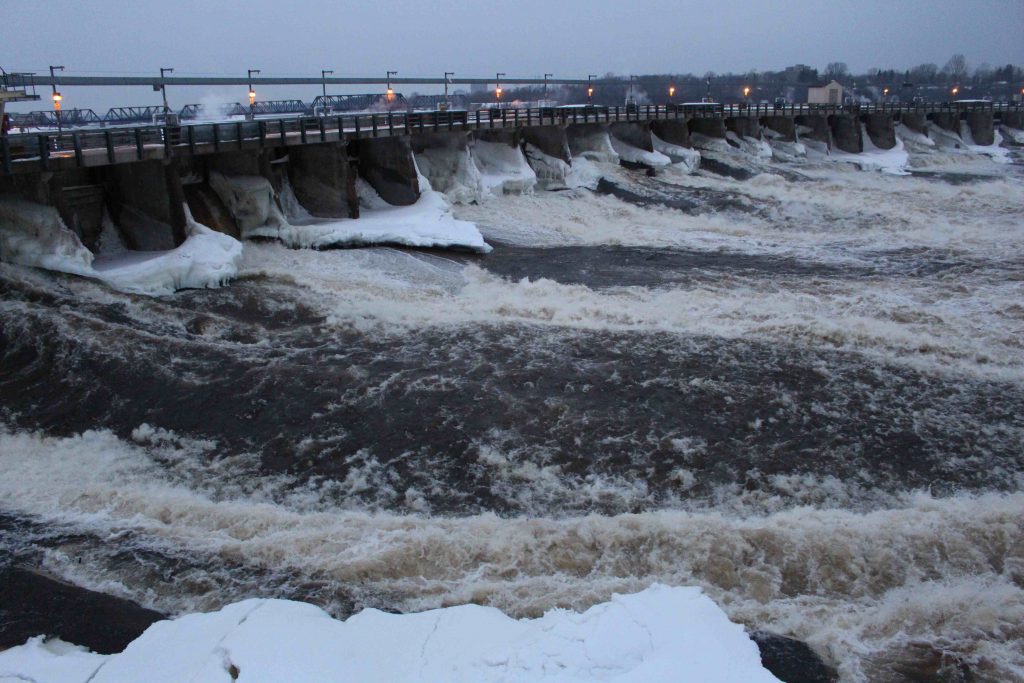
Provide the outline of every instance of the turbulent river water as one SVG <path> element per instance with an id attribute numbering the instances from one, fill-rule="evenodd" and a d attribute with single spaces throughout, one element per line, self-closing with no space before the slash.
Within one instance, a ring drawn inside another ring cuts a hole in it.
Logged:
<path id="1" fill-rule="evenodd" d="M 455 209 L 458 217 L 474 221 L 495 249 L 486 257 L 389 249 L 315 251 L 246 243 L 241 276 L 227 287 L 152 298 L 120 294 L 92 281 L 0 264 L 0 537 L 6 562 L 35 564 L 82 586 L 120 595 L 169 613 L 206 610 L 255 594 L 313 601 L 341 617 L 367 605 L 401 612 L 475 601 L 528 617 L 557 606 L 580 608 L 656 583 L 701 586 L 734 620 L 805 640 L 848 680 L 908 680 L 931 661 L 978 680 L 1024 680 L 1024 178 L 1019 164 L 999 165 L 965 155 L 940 166 L 944 173 L 893 176 L 828 161 L 758 162 L 759 175 L 740 181 L 710 173 L 661 172 L 656 178 L 607 165 L 605 188 L 505 196 Z"/>

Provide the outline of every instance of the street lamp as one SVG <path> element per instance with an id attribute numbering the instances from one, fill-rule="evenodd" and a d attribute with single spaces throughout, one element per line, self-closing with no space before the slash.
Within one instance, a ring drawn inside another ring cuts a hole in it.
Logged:
<path id="1" fill-rule="evenodd" d="M 954 86 L 951 91 L 951 94 L 954 100 L 957 96 L 959 91 L 959 86 Z"/>
<path id="2" fill-rule="evenodd" d="M 161 86 L 162 95 L 164 111 L 165 114 L 169 112 L 169 108 L 168 103 L 166 92 L 166 83 L 164 82 L 164 78 L 166 73 L 173 73 L 174 69 L 172 68 L 160 68 Z"/>
<path id="3" fill-rule="evenodd" d="M 629 88 L 628 92 L 627 105 L 634 103 L 633 88 L 634 83 L 637 79 L 637 76 L 633 75 L 629 75 Z"/>
<path id="4" fill-rule="evenodd" d="M 553 77 L 553 74 L 546 73 L 542 76 L 544 77 L 543 94 L 543 98 L 546 99 L 547 95 L 547 80 L 549 77 Z"/>
<path id="5" fill-rule="evenodd" d="M 249 89 L 248 94 L 250 110 L 250 114 L 249 116 L 250 120 L 254 119 L 254 106 L 256 95 L 252 85 L 252 78 L 253 74 L 260 74 L 261 70 L 248 69 L 248 73 Z"/>
<path id="6" fill-rule="evenodd" d="M 52 96 L 56 120 L 58 127 L 58 135 L 62 134 L 61 107 L 62 95 L 56 88 L 55 70 L 63 71 L 66 68 L 63 66 L 50 66 L 49 68 L 51 76 Z"/>
<path id="7" fill-rule="evenodd" d="M 674 85 L 670 85 L 668 89 L 668 91 L 670 103 L 673 102 L 676 89 Z"/>
<path id="8" fill-rule="evenodd" d="M 746 100 L 749 100 L 749 95 L 752 89 L 748 86 L 744 86 L 743 91 L 743 95 Z"/>
<path id="9" fill-rule="evenodd" d="M 388 103 L 392 102 L 394 98 L 394 91 L 391 85 L 391 77 L 399 75 L 397 71 L 386 71 L 387 88 L 386 89 L 386 98 Z"/>
<path id="10" fill-rule="evenodd" d="M 335 71 L 331 70 L 321 70 L 322 78 L 323 96 L 326 100 L 326 75 L 330 74 L 333 75 Z"/>
<path id="11" fill-rule="evenodd" d="M 496 100 L 499 104 L 503 91 L 500 85 L 500 77 L 507 75 L 503 72 L 496 73 L 496 88 L 495 90 Z"/>
<path id="12" fill-rule="evenodd" d="M 594 90 L 594 88 L 591 83 L 593 78 L 596 78 L 596 75 L 588 75 L 588 85 L 587 90 L 588 104 L 592 104 L 592 97 Z"/>

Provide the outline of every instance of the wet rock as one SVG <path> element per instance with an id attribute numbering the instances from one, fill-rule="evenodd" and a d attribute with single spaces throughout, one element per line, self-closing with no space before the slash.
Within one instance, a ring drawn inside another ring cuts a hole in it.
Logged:
<path id="1" fill-rule="evenodd" d="M 833 683 L 838 680 L 837 672 L 825 664 L 819 656 L 804 642 L 765 631 L 753 631 L 750 635 L 760 649 L 762 665 L 778 678 L 785 683 Z"/>
<path id="2" fill-rule="evenodd" d="M 60 638 L 65 641 L 84 646 L 97 653 L 108 654 L 120 652 L 154 622 L 164 619 L 164 615 L 142 607 L 130 601 L 81 588 L 55 579 L 35 570 L 15 567 L 0 569 L 0 649 L 21 645 L 30 638 L 41 634 Z"/>
<path id="3" fill-rule="evenodd" d="M 700 169 L 708 171 L 717 175 L 733 178 L 737 180 L 746 180 L 756 175 L 749 170 L 729 165 L 705 155 L 703 155 L 700 162 Z"/>

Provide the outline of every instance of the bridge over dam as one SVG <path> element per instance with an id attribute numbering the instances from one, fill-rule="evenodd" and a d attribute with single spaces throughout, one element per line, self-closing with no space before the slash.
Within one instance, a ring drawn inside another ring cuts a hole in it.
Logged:
<path id="1" fill-rule="evenodd" d="M 1024 129 L 1024 108 L 1020 104 L 965 103 L 844 106 L 819 105 L 753 106 L 702 104 L 605 106 L 508 107 L 467 110 L 390 112 L 246 119 L 220 122 L 72 129 L 0 137 L 0 196 L 14 196 L 54 208 L 90 249 L 100 234 L 105 209 L 117 218 L 126 207 L 155 225 L 168 226 L 171 233 L 161 244 L 180 245 L 186 237 L 186 205 L 199 222 L 237 237 L 240 228 L 210 182 L 213 175 L 263 177 L 278 194 L 286 183 L 304 209 L 317 218 L 359 218 L 356 180 L 366 181 L 389 205 L 406 206 L 417 202 L 421 188 L 416 156 L 438 148 L 464 152 L 480 141 L 521 149 L 540 178 L 571 169 L 574 157 L 596 152 L 611 139 L 653 153 L 656 140 L 678 148 L 692 148 L 691 135 L 730 140 L 768 136 L 789 141 L 810 140 L 853 155 L 865 150 L 865 140 L 876 149 L 894 148 L 897 123 L 925 136 L 933 126 L 981 145 L 994 143 L 997 126 Z M 146 248 L 147 239 L 128 240 L 130 248 Z"/>

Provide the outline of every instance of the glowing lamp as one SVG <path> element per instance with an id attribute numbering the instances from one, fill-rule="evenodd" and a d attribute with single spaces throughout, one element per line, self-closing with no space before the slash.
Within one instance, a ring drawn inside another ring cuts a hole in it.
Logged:
<path id="1" fill-rule="evenodd" d="M 250 106 L 254 104 L 256 96 L 256 94 L 254 90 L 250 90 L 248 94 Z"/>
<path id="2" fill-rule="evenodd" d="M 592 97 L 594 90 L 594 88 L 592 87 L 588 87 L 587 92 L 588 97 Z"/>
<path id="3" fill-rule="evenodd" d="M 502 88 L 498 87 L 495 92 L 496 94 L 496 98 L 500 99 L 503 91 Z"/>
<path id="4" fill-rule="evenodd" d="M 952 94 L 955 98 L 956 97 L 959 91 L 959 89 L 958 87 L 954 87 L 952 90 Z"/>
<path id="5" fill-rule="evenodd" d="M 750 87 L 744 87 L 743 89 L 743 93 L 744 97 L 748 97 L 751 89 Z"/>
<path id="6" fill-rule="evenodd" d="M 670 86 L 668 90 L 670 98 L 671 97 L 673 97 L 675 93 L 676 88 L 674 86 Z"/>
<path id="7" fill-rule="evenodd" d="M 386 97 L 389 102 L 393 100 L 394 98 L 394 90 L 390 87 L 388 87 L 386 93 Z"/>

